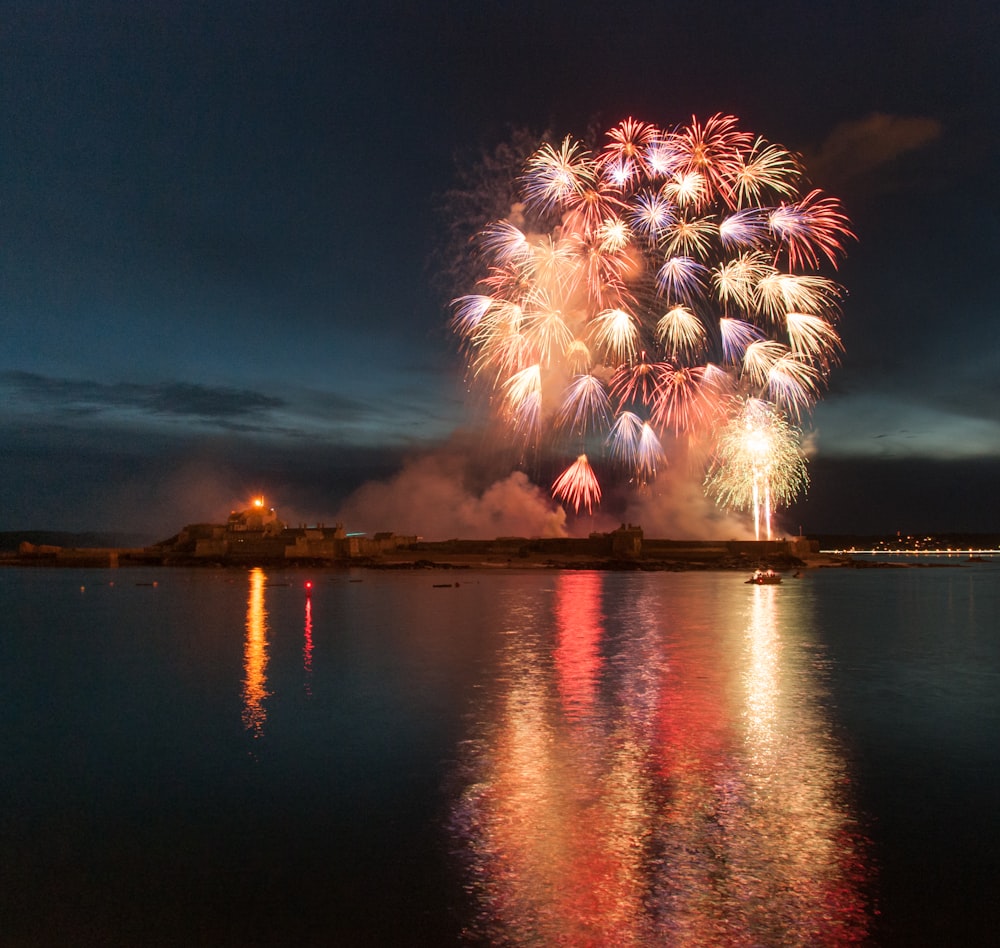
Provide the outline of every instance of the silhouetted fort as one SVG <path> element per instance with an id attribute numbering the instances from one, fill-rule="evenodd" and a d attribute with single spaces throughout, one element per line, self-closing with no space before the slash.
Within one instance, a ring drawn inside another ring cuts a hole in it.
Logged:
<path id="1" fill-rule="evenodd" d="M 343 524 L 289 527 L 279 519 L 274 509 L 257 500 L 251 507 L 231 513 L 225 524 L 198 523 L 186 525 L 177 535 L 148 547 L 123 549 L 77 548 L 21 542 L 15 560 L 24 565 L 172 565 L 365 566 L 375 568 L 482 566 L 531 566 L 641 568 L 734 568 L 766 562 L 792 565 L 819 551 L 818 542 L 804 537 L 767 541 L 728 540 L 696 541 L 645 538 L 641 526 L 624 523 L 614 531 L 579 538 L 501 537 L 490 540 L 462 540 L 426 541 L 418 537 L 385 532 L 370 536 L 345 532 Z"/>

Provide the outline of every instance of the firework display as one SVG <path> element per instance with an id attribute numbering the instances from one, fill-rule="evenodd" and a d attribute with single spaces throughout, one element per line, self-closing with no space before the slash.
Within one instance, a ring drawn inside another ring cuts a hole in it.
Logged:
<path id="1" fill-rule="evenodd" d="M 671 439 L 685 438 L 704 445 L 711 460 L 706 486 L 720 505 L 759 511 L 761 503 L 788 502 L 806 484 L 798 426 L 816 402 L 843 347 L 835 327 L 843 290 L 819 270 L 835 266 L 852 231 L 838 200 L 807 187 L 800 162 L 791 152 L 740 129 L 736 117 L 719 115 L 669 130 L 628 118 L 607 133 L 604 148 L 596 153 L 568 137 L 557 146 L 546 142 L 525 161 L 518 198 L 507 218 L 489 224 L 475 240 L 484 271 L 476 292 L 454 300 L 452 324 L 466 355 L 471 383 L 487 388 L 496 414 L 526 455 L 563 456 L 568 467 L 553 482 L 553 495 L 565 504 L 590 510 L 601 498 L 600 478 L 622 472 L 633 484 L 648 484 L 667 461 Z M 783 453 L 780 460 L 741 461 L 729 431 L 744 433 L 749 422 L 770 433 L 755 442 Z"/>
<path id="2" fill-rule="evenodd" d="M 756 538 L 761 539 L 762 528 L 767 539 L 771 539 L 771 512 L 776 501 L 789 504 L 808 482 L 805 459 L 800 444 L 800 432 L 786 422 L 782 413 L 775 405 L 756 398 L 734 401 L 728 420 L 719 433 L 713 458 L 706 479 L 706 486 L 721 506 L 753 511 Z"/>

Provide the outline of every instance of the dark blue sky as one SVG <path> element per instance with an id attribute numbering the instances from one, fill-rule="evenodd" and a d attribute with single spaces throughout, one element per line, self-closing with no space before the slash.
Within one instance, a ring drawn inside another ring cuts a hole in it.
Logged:
<path id="1" fill-rule="evenodd" d="M 513 126 L 583 135 L 594 120 L 606 128 L 629 114 L 664 126 L 724 111 L 739 116 L 744 127 L 804 154 L 815 183 L 841 197 L 859 235 L 837 277 L 850 290 L 840 327 L 847 354 L 813 420 L 812 486 L 787 519 L 809 532 L 1000 530 L 1000 322 L 997 317 L 999 68 L 997 14 L 985 3 L 829 4 L 507 3 L 67 3 L 3 3 L 0 58 L 0 530 L 101 527 L 166 535 L 187 521 L 222 518 L 249 493 L 263 491 L 291 520 L 330 520 L 345 509 L 354 529 L 436 529 L 401 523 L 406 509 L 442 525 L 458 503 L 471 506 L 501 533 L 531 530 L 469 476 L 458 499 L 441 486 L 467 448 L 455 430 L 473 428 L 432 252 L 444 239 L 437 198 L 455 183 L 455 164 L 499 143 Z M 398 474 L 435 464 L 435 490 Z M 362 484 L 381 517 L 344 500 Z"/>

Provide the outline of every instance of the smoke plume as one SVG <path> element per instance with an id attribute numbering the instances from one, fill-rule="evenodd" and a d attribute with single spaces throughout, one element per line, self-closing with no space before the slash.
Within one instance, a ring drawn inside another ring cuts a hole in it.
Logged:
<path id="1" fill-rule="evenodd" d="M 354 492 L 343 504 L 336 517 L 349 531 L 390 532 L 405 535 L 418 535 L 430 540 L 453 538 L 474 539 L 491 539 L 501 536 L 561 536 L 565 534 L 565 512 L 521 472 L 516 471 L 479 488 L 466 456 L 453 450 L 408 460 L 399 473 L 386 480 L 367 483 Z"/>

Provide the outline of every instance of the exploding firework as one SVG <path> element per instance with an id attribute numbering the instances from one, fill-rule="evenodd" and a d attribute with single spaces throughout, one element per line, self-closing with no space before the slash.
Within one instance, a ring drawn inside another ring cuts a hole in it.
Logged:
<path id="1" fill-rule="evenodd" d="M 767 539 L 771 539 L 771 515 L 775 502 L 790 503 L 808 483 L 805 459 L 801 447 L 800 432 L 786 422 L 782 412 L 773 404 L 757 398 L 734 399 L 728 420 L 719 433 L 712 461 L 705 480 L 706 488 L 720 506 L 753 511 L 756 539 L 761 539 L 762 528 Z"/>
<path id="2" fill-rule="evenodd" d="M 585 455 L 580 455 L 557 479 L 553 487 L 554 493 L 563 498 L 565 502 L 573 505 L 574 511 L 578 512 L 581 505 L 585 505 L 589 513 L 600 499 L 601 491 L 598 481 Z"/>
<path id="3" fill-rule="evenodd" d="M 452 325 L 466 356 L 471 381 L 487 389 L 497 414 L 523 453 L 564 457 L 569 466 L 553 482 L 553 496 L 577 510 L 600 502 L 598 473 L 621 471 L 633 484 L 648 484 L 667 461 L 669 440 L 683 438 L 706 446 L 716 459 L 707 485 L 721 505 L 760 509 L 752 499 L 760 491 L 768 522 L 773 501 L 788 502 L 805 483 L 804 468 L 785 476 L 787 457 L 747 467 L 724 442 L 731 427 L 743 431 L 749 417 L 761 416 L 775 450 L 793 450 L 802 465 L 797 424 L 811 411 L 842 348 L 835 326 L 843 290 L 818 270 L 836 264 L 852 231 L 837 200 L 805 186 L 802 167 L 790 152 L 740 129 L 735 117 L 721 115 L 668 130 L 629 118 L 608 132 L 604 148 L 595 152 L 568 137 L 558 144 L 545 143 L 527 158 L 510 217 L 487 225 L 475 242 L 484 267 L 477 291 L 454 300 Z"/>

